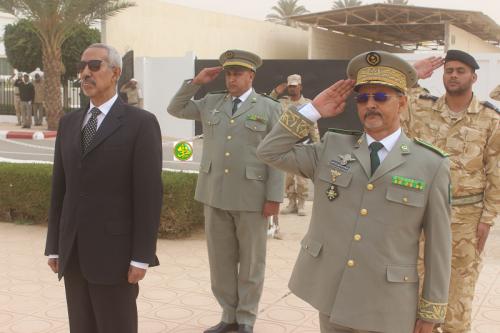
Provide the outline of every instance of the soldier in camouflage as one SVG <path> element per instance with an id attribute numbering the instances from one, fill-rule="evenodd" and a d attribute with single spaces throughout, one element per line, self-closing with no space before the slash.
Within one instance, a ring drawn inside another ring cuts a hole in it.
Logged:
<path id="1" fill-rule="evenodd" d="M 418 89 L 410 95 L 409 110 L 401 115 L 403 127 L 410 137 L 419 137 L 446 151 L 450 156 L 450 167 L 452 183 L 452 256 L 452 271 L 450 284 L 448 308 L 444 325 L 442 329 L 444 333 L 458 333 L 471 332 L 471 310 L 475 287 L 481 267 L 481 255 L 491 227 L 498 215 L 500 208 L 500 147 L 499 110 L 489 103 L 479 101 L 473 93 L 472 86 L 478 78 L 475 70 L 480 67 L 472 56 L 462 51 L 449 50 L 445 58 L 433 57 L 416 62 L 414 66 L 417 70 L 420 80 L 431 76 L 434 70 L 444 65 L 443 82 L 447 93 L 440 98 L 427 94 L 423 94 Z"/>
<path id="2" fill-rule="evenodd" d="M 500 85 L 498 85 L 490 94 L 490 98 L 500 101 Z"/>
<path id="3" fill-rule="evenodd" d="M 285 190 L 288 200 L 288 206 L 281 210 L 281 214 L 289 214 L 296 213 L 300 216 L 305 216 L 306 214 L 304 207 L 304 203 L 308 196 L 308 187 L 307 180 L 300 176 L 289 173 L 287 172 L 285 182 Z M 270 93 L 271 97 L 278 99 L 282 106 L 282 110 L 285 111 L 292 107 L 299 107 L 312 101 L 309 99 L 302 96 L 302 87 L 301 76 L 297 74 L 293 74 L 287 77 L 287 82 L 279 85 Z M 317 123 L 309 130 L 309 139 L 313 142 L 319 142 L 320 138 Z M 280 97 L 285 91 L 286 90 L 288 95 Z"/>

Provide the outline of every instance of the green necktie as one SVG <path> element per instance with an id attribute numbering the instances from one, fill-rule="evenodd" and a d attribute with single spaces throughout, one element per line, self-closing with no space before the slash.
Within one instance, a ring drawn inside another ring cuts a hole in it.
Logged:
<path id="1" fill-rule="evenodd" d="M 233 100 L 232 115 L 233 113 L 233 116 L 236 111 L 238 107 L 238 104 L 242 101 L 238 98 L 236 98 Z"/>
<path id="2" fill-rule="evenodd" d="M 385 146 L 381 143 L 376 141 L 374 142 L 373 142 L 369 145 L 370 151 L 371 171 L 371 175 L 373 175 L 375 171 L 378 167 L 380 164 L 380 160 L 377 152 Z"/>

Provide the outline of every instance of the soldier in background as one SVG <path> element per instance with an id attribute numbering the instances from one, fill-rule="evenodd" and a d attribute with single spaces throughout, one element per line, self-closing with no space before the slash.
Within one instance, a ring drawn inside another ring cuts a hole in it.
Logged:
<path id="1" fill-rule="evenodd" d="M 35 91 L 35 95 L 33 105 L 33 110 L 34 120 L 35 126 L 41 126 L 43 122 L 44 111 L 45 91 L 45 83 L 43 79 L 39 73 L 35 73 L 34 78 L 33 84 Z"/>
<path id="2" fill-rule="evenodd" d="M 281 214 L 287 214 L 296 213 L 300 216 L 305 216 L 306 212 L 304 208 L 305 201 L 308 196 L 308 184 L 306 178 L 287 172 L 285 182 L 285 190 L 288 200 L 288 204 L 285 208 L 281 210 Z M 302 95 L 302 87 L 301 76 L 297 74 L 295 74 L 288 76 L 287 83 L 283 83 L 274 88 L 270 95 L 272 97 L 279 100 L 282 106 L 282 110 L 285 111 L 292 107 L 298 108 L 312 101 Z M 309 139 L 314 143 L 319 142 L 320 138 L 317 123 L 315 123 L 313 127 L 310 128 L 309 135 Z M 286 89 L 288 95 L 280 97 Z"/>
<path id="3" fill-rule="evenodd" d="M 498 85 L 490 94 L 490 98 L 500 101 L 500 85 Z"/>
<path id="4" fill-rule="evenodd" d="M 143 97 L 142 92 L 140 88 L 136 79 L 132 78 L 125 84 L 121 87 L 120 92 L 122 93 L 126 93 L 127 95 L 127 103 L 132 106 L 138 107 L 139 108 L 143 108 Z"/>
<path id="5" fill-rule="evenodd" d="M 31 128 L 32 120 L 32 104 L 34 100 L 35 94 L 34 86 L 30 81 L 30 76 L 24 72 L 22 80 L 17 80 L 13 85 L 19 89 L 22 123 L 23 124 L 22 128 L 27 128 L 27 129 Z"/>
<path id="6" fill-rule="evenodd" d="M 15 84 L 17 81 L 22 82 L 22 73 L 17 71 L 15 68 L 13 74 L 10 78 L 11 83 L 13 84 L 14 96 L 14 106 L 15 112 L 17 119 L 17 125 L 20 126 L 23 124 L 21 111 L 20 98 L 19 89 Z"/>
<path id="7" fill-rule="evenodd" d="M 434 70 L 444 65 L 443 82 L 447 93 L 439 98 L 428 94 L 411 94 L 409 111 L 402 115 L 403 128 L 410 137 L 419 137 L 449 153 L 452 184 L 452 269 L 448 310 L 443 328 L 445 333 L 460 333 L 471 332 L 471 311 L 475 287 L 480 271 L 481 253 L 484 248 L 490 229 L 500 210 L 500 172 L 499 163 L 500 147 L 499 110 L 489 103 L 479 101 L 471 89 L 477 78 L 476 70 L 480 67 L 471 55 L 459 50 L 449 50 L 444 60 L 439 57 L 432 57 L 416 62 L 414 66 L 421 80 L 431 76 Z"/>

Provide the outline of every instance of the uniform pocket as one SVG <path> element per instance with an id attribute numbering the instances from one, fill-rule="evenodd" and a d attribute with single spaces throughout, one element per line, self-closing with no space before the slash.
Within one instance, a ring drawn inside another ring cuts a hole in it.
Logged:
<path id="1" fill-rule="evenodd" d="M 387 281 L 397 283 L 414 283 L 418 282 L 418 274 L 416 265 L 387 265 Z"/>
<path id="2" fill-rule="evenodd" d="M 267 168 L 264 166 L 247 166 L 246 169 L 246 178 L 250 180 L 265 181 L 267 178 Z"/>
<path id="3" fill-rule="evenodd" d="M 318 257 L 321 251 L 322 247 L 322 243 L 316 241 L 309 238 L 303 238 L 301 242 L 301 248 L 310 255 L 315 258 Z"/>
<path id="4" fill-rule="evenodd" d="M 245 127 L 255 132 L 261 132 L 266 131 L 267 125 L 258 121 L 250 120 L 246 120 L 245 123 Z"/>
<path id="5" fill-rule="evenodd" d="M 425 196 L 423 191 L 412 190 L 402 187 L 398 187 L 394 185 L 389 187 L 387 190 L 386 197 L 387 200 L 407 206 L 420 207 L 424 207 L 425 203 Z"/>

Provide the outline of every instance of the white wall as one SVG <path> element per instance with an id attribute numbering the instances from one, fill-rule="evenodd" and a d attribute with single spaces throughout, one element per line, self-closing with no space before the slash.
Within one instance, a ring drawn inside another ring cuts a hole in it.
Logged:
<path id="1" fill-rule="evenodd" d="M 369 41 L 361 38 L 351 37 L 341 34 L 317 28 L 310 27 L 309 32 L 309 42 L 308 59 L 350 59 L 359 54 L 367 51 L 376 50 L 382 50 L 390 52 L 407 52 L 403 49 Z"/>
<path id="2" fill-rule="evenodd" d="M 146 57 L 136 58 L 134 62 L 134 75 L 140 84 L 144 95 L 144 108 L 149 111 L 155 114 L 159 122 L 163 136 L 178 138 L 188 138 L 194 136 L 195 131 L 194 126 L 194 121 L 178 119 L 169 115 L 166 110 L 168 104 L 181 85 L 183 80 L 192 78 L 194 74 L 194 62 L 195 58 L 193 53 L 188 53 L 183 57 L 161 58 Z"/>
<path id="3" fill-rule="evenodd" d="M 496 86 L 500 84 L 500 78 L 497 73 L 500 73 L 500 54 L 494 53 L 471 53 L 477 61 L 480 67 L 476 72 L 479 78 L 473 87 L 473 91 L 480 100 L 487 100 L 500 108 L 500 102 L 489 98 L 489 94 Z M 419 84 L 429 90 L 433 95 L 438 96 L 445 94 L 445 90 L 442 81 L 443 67 L 436 70 L 432 77 L 425 80 L 420 80 Z M 422 53 L 418 54 L 397 54 L 411 63 L 413 63 L 418 60 L 435 55 L 436 56 L 443 56 L 443 53 Z"/>
<path id="4" fill-rule="evenodd" d="M 459 49 L 465 51 L 469 53 L 500 53 L 500 48 L 488 43 L 484 41 L 480 38 L 462 29 L 450 24 L 446 24 L 445 43 L 447 49 Z"/>

